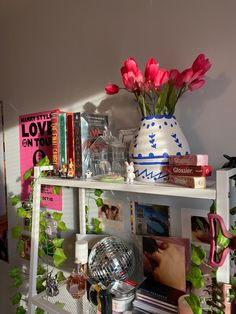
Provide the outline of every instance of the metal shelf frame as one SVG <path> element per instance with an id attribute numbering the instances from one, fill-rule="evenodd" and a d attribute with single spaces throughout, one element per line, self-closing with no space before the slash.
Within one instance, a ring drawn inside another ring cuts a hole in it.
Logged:
<path id="1" fill-rule="evenodd" d="M 67 314 L 71 312 L 58 308 L 53 304 L 43 298 L 42 295 L 37 295 L 36 288 L 36 284 L 38 260 L 39 216 L 40 218 L 40 199 L 41 185 L 53 185 L 57 186 L 77 188 L 79 193 L 79 229 L 80 234 L 86 234 L 85 211 L 85 193 L 86 189 L 99 189 L 113 191 L 130 192 L 134 193 L 156 195 L 194 198 L 199 199 L 203 199 L 216 200 L 217 213 L 223 217 L 226 226 L 229 230 L 230 224 L 230 193 L 231 189 L 230 182 L 231 178 L 236 175 L 236 169 L 221 169 L 216 171 L 216 184 L 211 182 L 206 189 L 192 189 L 165 183 L 161 184 L 144 184 L 139 182 L 129 183 L 107 183 L 92 179 L 64 179 L 52 177 L 40 177 L 40 172 L 45 171 L 52 170 L 52 166 L 46 166 L 42 167 L 35 167 L 34 170 L 35 186 L 34 184 L 33 204 L 31 242 L 30 269 L 29 294 L 28 313 L 33 314 L 37 305 L 48 313 L 55 314 Z M 230 262 L 228 257 L 223 266 L 218 270 L 217 277 L 219 282 L 229 283 L 230 277 Z"/>

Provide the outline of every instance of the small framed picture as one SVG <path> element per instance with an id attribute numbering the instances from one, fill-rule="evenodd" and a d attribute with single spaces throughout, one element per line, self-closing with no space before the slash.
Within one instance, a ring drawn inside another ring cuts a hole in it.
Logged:
<path id="1" fill-rule="evenodd" d="M 208 210 L 193 209 L 185 208 L 181 208 L 181 213 L 182 237 L 187 238 L 189 238 L 191 242 L 197 246 L 201 246 L 208 250 L 209 252 L 210 244 L 210 225 L 207 217 L 208 211 Z"/>

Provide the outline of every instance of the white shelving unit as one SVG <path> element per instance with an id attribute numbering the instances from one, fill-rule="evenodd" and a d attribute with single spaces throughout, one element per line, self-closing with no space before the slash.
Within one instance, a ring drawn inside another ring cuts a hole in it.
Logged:
<path id="1" fill-rule="evenodd" d="M 34 189 L 33 210 L 32 222 L 31 243 L 30 275 L 29 290 L 29 301 L 28 312 L 33 314 L 36 306 L 40 307 L 48 313 L 54 314 L 58 313 L 63 314 L 74 313 L 89 314 L 90 310 L 84 310 L 86 304 L 86 300 L 82 300 L 80 305 L 78 300 L 72 311 L 69 306 L 65 309 L 61 309 L 47 299 L 44 293 L 37 295 L 36 290 L 36 283 L 38 260 L 38 245 L 39 225 L 40 203 L 40 197 L 41 185 L 51 185 L 76 188 L 79 190 L 79 206 L 80 234 L 86 234 L 85 213 L 85 189 L 99 189 L 111 191 L 115 191 L 144 194 L 148 194 L 156 196 L 172 196 L 186 198 L 216 200 L 217 212 L 223 217 L 226 227 L 230 227 L 230 216 L 229 212 L 230 206 L 230 197 L 235 189 L 231 184 L 231 178 L 236 175 L 236 169 L 221 169 L 217 171 L 216 184 L 209 182 L 207 189 L 192 189 L 165 183 L 161 184 L 144 184 L 136 181 L 132 184 L 124 183 L 107 183 L 96 180 L 90 179 L 85 180 L 81 179 L 63 179 L 51 177 L 39 177 L 41 171 L 52 170 L 52 167 L 35 167 L 34 171 L 35 183 Z M 223 266 L 218 271 L 218 281 L 228 283 L 230 278 L 230 267 L 229 258 L 227 258 Z M 72 298 L 68 303 L 72 304 Z"/>

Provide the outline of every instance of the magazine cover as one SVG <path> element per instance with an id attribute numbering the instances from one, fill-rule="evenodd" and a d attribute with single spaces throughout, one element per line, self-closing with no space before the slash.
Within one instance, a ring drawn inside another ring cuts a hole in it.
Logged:
<path id="1" fill-rule="evenodd" d="M 19 129 L 20 151 L 20 167 L 21 173 L 22 195 L 22 199 L 27 199 L 30 189 L 28 181 L 23 181 L 23 175 L 28 169 L 32 168 L 37 164 L 39 160 L 43 158 L 47 155 L 50 161 L 52 161 L 52 140 L 51 119 L 51 115 L 52 111 L 47 111 L 43 112 L 22 115 L 19 118 Z M 57 210 L 62 210 L 62 189 L 59 195 L 53 194 L 51 186 L 43 186 L 42 189 L 42 195 L 41 193 L 42 201 L 41 206 L 48 209 Z"/>
<path id="2" fill-rule="evenodd" d="M 189 239 L 187 239 L 172 237 L 144 236 L 143 239 L 143 253 L 144 275 L 150 279 L 155 282 L 181 291 L 186 292 L 186 275 L 189 262 Z"/>
<path id="3" fill-rule="evenodd" d="M 170 235 L 169 212 L 169 206 L 164 205 L 140 203 L 131 201 L 130 203 L 131 213 L 131 229 L 134 234 L 141 235 L 151 235 L 168 236 Z"/>

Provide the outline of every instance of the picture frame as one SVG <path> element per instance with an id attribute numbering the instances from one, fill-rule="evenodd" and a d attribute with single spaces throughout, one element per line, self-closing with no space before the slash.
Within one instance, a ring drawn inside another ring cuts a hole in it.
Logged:
<path id="1" fill-rule="evenodd" d="M 198 209 L 182 208 L 181 211 L 181 229 L 182 237 L 185 238 L 189 238 L 189 239 L 193 244 L 197 246 L 201 246 L 206 249 L 208 253 L 210 249 L 210 225 L 207 216 L 209 211 L 207 210 Z"/>

